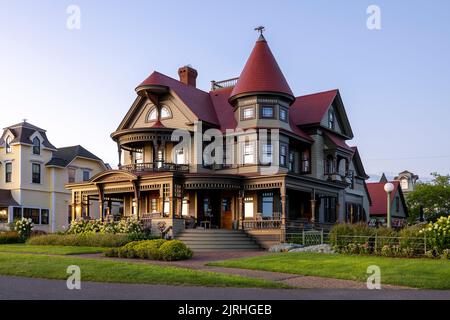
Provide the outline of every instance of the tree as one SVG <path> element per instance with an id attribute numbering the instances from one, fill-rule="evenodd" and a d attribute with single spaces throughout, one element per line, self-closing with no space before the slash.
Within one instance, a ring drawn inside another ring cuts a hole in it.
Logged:
<path id="1" fill-rule="evenodd" d="M 414 191 L 408 194 L 407 198 L 407 202 L 409 209 L 410 222 L 415 222 L 419 215 L 422 206 L 425 218 L 429 221 L 436 221 L 441 216 L 445 216 L 450 215 L 450 175 L 441 175 L 437 173 L 432 173 L 433 179 L 430 183 L 418 183 Z"/>

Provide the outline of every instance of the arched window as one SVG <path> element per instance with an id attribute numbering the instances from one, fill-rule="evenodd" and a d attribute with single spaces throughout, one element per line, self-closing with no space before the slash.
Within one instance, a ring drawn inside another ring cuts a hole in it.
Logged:
<path id="1" fill-rule="evenodd" d="M 35 137 L 33 140 L 33 154 L 39 155 L 40 153 L 41 146 L 41 142 L 40 142 L 39 138 Z"/>
<path id="2" fill-rule="evenodd" d="M 12 152 L 11 145 L 11 138 L 9 135 L 6 139 L 6 153 L 10 153 Z"/>
<path id="3" fill-rule="evenodd" d="M 165 106 L 164 105 L 161 109 L 161 119 L 165 119 L 173 117 L 172 116 L 171 112 L 169 108 Z"/>
<path id="4" fill-rule="evenodd" d="M 148 116 L 148 121 L 156 121 L 157 119 L 157 109 L 155 108 L 153 108 L 150 112 Z"/>
<path id="5" fill-rule="evenodd" d="M 166 107 L 167 106 L 162 106 L 161 111 L 161 120 L 166 119 L 172 118 L 172 114 L 170 108 Z M 149 122 L 155 121 L 158 119 L 157 108 L 155 107 L 153 107 L 150 111 L 148 115 L 147 120 Z"/>

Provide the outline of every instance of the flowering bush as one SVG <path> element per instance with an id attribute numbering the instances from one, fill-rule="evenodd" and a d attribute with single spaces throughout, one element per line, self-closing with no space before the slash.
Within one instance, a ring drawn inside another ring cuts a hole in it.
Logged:
<path id="1" fill-rule="evenodd" d="M 430 223 L 424 228 L 418 232 L 425 235 L 427 239 L 427 244 L 432 248 L 437 251 L 438 254 L 440 254 L 446 249 L 450 249 L 450 216 L 446 217 L 442 216 L 434 223 Z"/>
<path id="2" fill-rule="evenodd" d="M 16 221 L 15 226 L 15 231 L 19 234 L 20 238 L 25 239 L 29 238 L 33 229 L 34 225 L 31 219 L 23 218 L 20 220 Z"/>
<path id="3" fill-rule="evenodd" d="M 120 221 L 119 222 L 109 221 L 102 222 L 101 220 L 93 220 L 77 219 L 72 222 L 66 232 L 68 234 L 82 234 L 91 233 L 114 234 L 118 233 L 131 234 L 140 234 L 144 232 L 142 224 L 139 220 L 131 218 L 127 218 Z"/>

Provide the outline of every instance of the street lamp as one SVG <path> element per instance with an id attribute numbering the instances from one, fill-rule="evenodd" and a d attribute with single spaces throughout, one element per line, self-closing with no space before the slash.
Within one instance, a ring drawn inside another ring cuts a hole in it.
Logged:
<path id="1" fill-rule="evenodd" d="M 392 192 L 394 189 L 394 185 L 391 183 L 386 183 L 384 186 L 384 190 L 386 191 L 387 195 L 387 227 L 390 228 L 391 228 L 391 198 L 390 196 Z"/>

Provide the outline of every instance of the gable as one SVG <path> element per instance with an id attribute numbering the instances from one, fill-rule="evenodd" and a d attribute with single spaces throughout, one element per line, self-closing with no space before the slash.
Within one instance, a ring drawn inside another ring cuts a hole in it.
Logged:
<path id="1" fill-rule="evenodd" d="M 198 119 L 187 106 L 184 105 L 178 98 L 171 95 L 169 95 L 160 101 L 161 108 L 165 108 L 170 113 L 169 117 L 161 119 L 161 123 L 168 128 L 188 128 L 187 123 L 192 123 Z M 155 120 L 150 119 L 150 115 L 156 108 L 155 104 L 147 98 L 143 98 L 134 109 L 131 114 L 127 115 L 129 119 L 128 120 L 124 127 L 120 128 L 121 130 L 126 129 L 143 128 L 147 128 L 151 127 L 155 124 Z"/>

